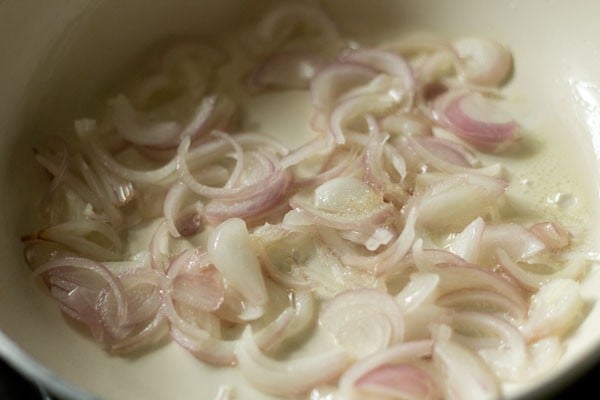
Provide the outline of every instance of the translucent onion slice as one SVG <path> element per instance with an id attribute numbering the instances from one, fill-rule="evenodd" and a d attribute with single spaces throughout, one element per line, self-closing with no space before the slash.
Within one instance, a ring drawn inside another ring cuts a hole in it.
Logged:
<path id="1" fill-rule="evenodd" d="M 338 377 L 348 364 L 348 357 L 344 351 L 337 349 L 315 355 L 311 355 L 299 358 L 281 361 L 270 358 L 259 349 L 252 334 L 251 328 L 247 327 L 244 331 L 235 351 L 238 361 L 238 365 L 244 377 L 254 386 L 266 393 L 278 396 L 286 396 L 303 394 L 319 384 L 328 382 Z"/>
<path id="2" fill-rule="evenodd" d="M 555 250 L 565 249 L 570 243 L 570 236 L 567 230 L 557 222 L 541 222 L 533 225 L 528 229 L 541 240 L 548 249 Z"/>
<path id="3" fill-rule="evenodd" d="M 434 182 L 426 187 L 424 191 L 411 198 L 418 210 L 418 219 L 417 223 L 429 228 L 437 230 L 447 229 L 452 230 L 462 229 L 470 222 L 479 216 L 485 215 L 497 206 L 497 201 L 504 192 L 507 186 L 507 182 L 497 178 L 473 173 L 469 174 L 456 174 Z M 447 210 L 456 210 L 451 215 Z"/>
<path id="4" fill-rule="evenodd" d="M 371 230 L 386 221 L 394 210 L 393 205 L 383 202 L 382 198 L 365 183 L 351 177 L 339 177 L 326 182 L 315 189 L 314 194 L 307 191 L 299 193 L 291 197 L 289 203 L 296 210 L 312 219 L 314 223 L 337 229 L 350 230 Z"/>
<path id="5" fill-rule="evenodd" d="M 123 95 L 120 95 L 109 102 L 112 109 L 117 130 L 123 138 L 135 144 L 147 146 L 160 146 L 173 143 L 181 132 L 181 127 L 176 121 L 156 121 L 151 114 L 143 115 L 135 110 L 128 98 Z"/>
<path id="6" fill-rule="evenodd" d="M 359 391 L 368 393 L 370 395 L 379 395 L 388 398 L 411 400 L 436 400 L 441 399 L 441 394 L 434 378 L 428 372 L 417 366 L 406 364 L 383 365 L 369 372 L 357 380 L 356 386 Z"/>
<path id="7" fill-rule="evenodd" d="M 430 340 L 421 340 L 399 343 L 362 359 L 356 362 L 344 372 L 339 381 L 340 392 L 350 398 L 355 394 L 359 394 L 356 387 L 361 378 L 367 376 L 370 372 L 387 365 L 426 365 L 427 361 L 431 357 L 434 343 Z M 425 382 L 414 382 L 417 388 Z M 418 377 L 423 378 L 420 373 Z M 425 378 L 426 382 L 430 381 Z"/>
<path id="8" fill-rule="evenodd" d="M 319 321 L 322 327 L 332 334 L 337 344 L 350 354 L 359 359 L 378 351 L 386 348 L 390 345 L 402 340 L 404 331 L 403 311 L 393 297 L 384 292 L 374 289 L 356 289 L 343 292 L 327 302 L 323 307 L 319 316 Z"/>
<path id="9" fill-rule="evenodd" d="M 502 151 L 517 140 L 517 133 L 519 126 L 515 120 L 491 100 L 478 93 L 473 92 L 451 91 L 435 101 L 434 109 L 438 120 L 463 140 L 482 151 L 493 152 Z"/>
<path id="10" fill-rule="evenodd" d="M 511 299 L 519 304 L 524 305 L 526 304 L 524 293 L 518 285 L 516 281 L 504 275 L 487 268 L 481 267 L 477 265 L 468 263 L 451 253 L 440 250 L 424 250 L 419 246 L 421 245 L 418 240 L 413 247 L 413 256 L 414 262 L 419 271 L 438 274 L 440 277 L 440 283 L 439 287 L 442 293 L 451 292 L 466 289 L 483 289 L 490 290 Z"/>
<path id="11" fill-rule="evenodd" d="M 501 84 L 506 80 L 512 69 L 512 59 L 510 51 L 496 41 L 487 38 L 477 37 L 466 37 L 458 40 L 452 44 L 462 63 L 462 71 L 467 81 L 474 84 L 495 86 Z"/>
<path id="12" fill-rule="evenodd" d="M 528 359 L 525 337 L 514 325 L 503 318 L 480 312 L 463 311 L 455 314 L 452 324 L 456 337 L 461 343 L 477 352 L 500 379 L 504 381 L 520 381 L 523 374 L 526 370 Z"/>
<path id="13" fill-rule="evenodd" d="M 571 279 L 554 279 L 542 285 L 538 292 L 533 295 L 530 303 L 527 321 L 520 328 L 523 333 L 530 339 L 541 338 L 547 336 L 559 336 L 571 329 L 574 325 L 583 315 L 583 300 L 581 296 L 579 283 Z"/>
<path id="14" fill-rule="evenodd" d="M 396 296 L 396 300 L 404 311 L 405 312 L 412 312 L 417 310 L 422 304 L 432 302 L 435 298 L 437 294 L 436 291 L 440 281 L 439 275 L 432 273 L 415 272 L 410 275 L 410 279 L 408 283 Z"/>
<path id="15" fill-rule="evenodd" d="M 486 399 L 493 400 L 500 396 L 500 385 L 490 369 L 475 353 L 450 339 L 450 329 L 446 326 L 439 326 L 435 334 L 436 338 L 433 348 L 433 362 L 440 371 L 442 375 L 445 398 L 449 400 L 478 399 Z"/>
<path id="16" fill-rule="evenodd" d="M 531 291 L 535 291 L 550 281 L 561 278 L 576 279 L 584 272 L 587 262 L 579 257 L 575 257 L 566 264 L 562 269 L 552 270 L 552 266 L 544 264 L 535 264 L 521 263 L 512 259 L 508 253 L 502 249 L 496 251 L 496 259 L 504 271 L 514 278 L 523 288 Z"/>
<path id="17" fill-rule="evenodd" d="M 253 248 L 245 222 L 240 219 L 232 218 L 217 226 L 210 235 L 207 245 L 208 253 L 212 262 L 233 287 L 237 290 L 253 305 L 261 307 L 267 303 L 268 296 L 259 261 Z"/>
<path id="18" fill-rule="evenodd" d="M 538 254 L 545 249 L 544 243 L 535 235 L 521 225 L 514 223 L 508 223 L 504 224 L 490 224 L 486 225 L 481 238 L 480 247 L 480 254 L 494 254 L 496 249 L 503 249 L 509 257 L 515 260 L 526 260 Z"/>
<path id="19" fill-rule="evenodd" d="M 319 69 L 321 69 L 325 61 L 322 55 L 315 51 L 300 49 L 292 49 L 288 50 L 283 50 L 270 54 L 262 64 L 258 65 L 247 79 L 247 88 L 250 93 L 258 93 L 266 90 L 299 89 L 306 89 Z"/>
<path id="20" fill-rule="evenodd" d="M 351 89 L 365 84 L 372 80 L 377 74 L 372 68 L 354 63 L 346 62 L 335 62 L 329 64 L 323 68 L 314 76 L 310 87 L 312 103 L 317 109 L 326 111 L 330 110 L 340 97 Z"/>

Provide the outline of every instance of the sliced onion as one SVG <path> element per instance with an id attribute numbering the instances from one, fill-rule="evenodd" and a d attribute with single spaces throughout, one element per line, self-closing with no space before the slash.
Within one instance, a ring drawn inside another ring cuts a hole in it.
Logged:
<path id="1" fill-rule="evenodd" d="M 452 44 L 462 62 L 462 70 L 467 81 L 471 83 L 485 85 L 500 85 L 506 80 L 512 69 L 512 59 L 510 51 L 496 41 L 490 39 L 478 37 L 468 37 L 457 40 Z"/>
<path id="2" fill-rule="evenodd" d="M 510 258 L 517 260 L 526 260 L 538 254 L 545 249 L 544 243 L 535 235 L 531 233 L 521 225 L 514 223 L 507 223 L 505 224 L 490 224 L 486 225 L 481 238 L 480 249 L 480 254 L 494 254 L 496 249 L 503 249 Z"/>
<path id="3" fill-rule="evenodd" d="M 408 214 L 407 218 L 401 233 L 397 236 L 396 240 L 391 243 L 383 250 L 377 253 L 365 255 L 361 252 L 354 251 L 350 246 L 333 231 L 321 228 L 319 229 L 321 238 L 325 243 L 337 256 L 344 264 L 364 270 L 369 270 L 378 275 L 397 272 L 403 268 L 400 262 L 410 250 L 416 235 L 415 226 L 417 214 L 415 209 L 411 209 Z"/>
<path id="4" fill-rule="evenodd" d="M 321 69 L 314 77 L 311 83 L 311 93 L 312 103 L 317 109 L 324 110 L 330 110 L 339 98 L 350 89 L 363 85 L 370 81 L 376 76 L 376 72 L 372 68 L 354 63 L 348 62 L 335 62 L 328 65 Z"/>
<path id="5" fill-rule="evenodd" d="M 341 392 L 345 395 L 351 397 L 356 391 L 355 387 L 357 383 L 361 378 L 380 367 L 387 365 L 418 364 L 424 362 L 431 357 L 433 346 L 433 342 L 429 340 L 402 342 L 364 358 L 358 361 L 345 371 L 339 381 L 339 387 Z M 420 386 L 422 382 L 415 382 L 416 386 Z"/>
<path id="6" fill-rule="evenodd" d="M 570 243 L 570 237 L 568 232 L 566 229 L 556 222 L 543 222 L 539 223 L 536 223 L 528 229 L 541 240 L 548 249 L 555 250 L 565 249 Z"/>
<path id="7" fill-rule="evenodd" d="M 400 399 L 413 400 L 433 400 L 441 398 L 441 394 L 434 378 L 426 371 L 417 366 L 405 364 L 387 364 L 379 367 L 369 372 L 356 381 L 356 386 L 359 391 L 382 396 Z"/>
<path id="8" fill-rule="evenodd" d="M 423 250 L 419 248 L 419 243 L 417 241 L 413 248 L 413 256 L 416 267 L 423 272 L 434 273 L 440 275 L 440 283 L 439 287 L 442 292 L 452 292 L 457 290 L 470 289 L 483 289 L 490 290 L 513 300 L 523 305 L 526 304 L 524 294 L 515 281 L 499 273 L 477 265 L 468 263 L 451 253 L 440 250 Z"/>
<path id="9" fill-rule="evenodd" d="M 315 223 L 334 228 L 347 230 L 352 229 L 359 230 L 372 229 L 386 220 L 391 214 L 394 208 L 391 204 L 383 202 L 381 198 L 364 183 L 350 177 L 340 177 L 329 181 L 317 188 L 313 194 L 309 192 L 296 194 L 290 200 L 290 205 L 296 210 L 312 219 Z"/>
<path id="10" fill-rule="evenodd" d="M 252 304 L 256 306 L 264 306 L 268 300 L 268 295 L 258 259 L 253 249 L 249 234 L 244 221 L 240 219 L 230 219 L 217 226 L 211 234 L 207 245 L 208 253 L 212 262 L 228 281 Z"/>
<path id="11" fill-rule="evenodd" d="M 433 353 L 433 360 L 436 366 L 440 371 L 443 378 L 443 383 L 445 398 L 451 400 L 474 399 L 496 399 L 500 394 L 500 386 L 498 381 L 488 367 L 483 363 L 479 357 L 468 349 L 438 333 L 434 344 Z M 441 331 L 448 327 L 440 327 Z"/>
<path id="12" fill-rule="evenodd" d="M 348 363 L 348 358 L 345 352 L 337 349 L 315 355 L 310 355 L 302 358 L 280 361 L 270 358 L 260 351 L 254 340 L 251 329 L 247 326 L 240 341 L 235 350 L 239 367 L 244 377 L 254 386 L 267 393 L 278 396 L 286 396 L 303 394 L 319 384 L 328 382 L 336 378 L 346 367 Z"/>
<path id="13" fill-rule="evenodd" d="M 109 102 L 114 112 L 115 124 L 118 132 L 123 138 L 135 144 L 147 146 L 159 146 L 171 143 L 177 138 L 181 131 L 181 127 L 177 122 L 171 121 L 154 121 L 151 115 L 143 115 L 137 112 L 127 97 L 120 95 Z"/>
<path id="14" fill-rule="evenodd" d="M 288 89 L 304 89 L 308 87 L 311 81 L 325 62 L 322 55 L 314 51 L 299 49 L 294 49 L 290 50 L 281 50 L 278 52 L 270 54 L 265 61 L 261 64 L 252 72 L 247 81 L 247 88 L 252 93 L 258 93 L 267 90 Z"/>
<path id="15" fill-rule="evenodd" d="M 569 279 L 554 279 L 541 286 L 538 292 L 533 295 L 529 307 L 528 319 L 520 329 L 529 339 L 541 338 L 547 336 L 559 336 L 571 329 L 574 325 L 583 316 L 583 300 L 580 293 L 579 285 L 576 281 Z"/>
<path id="16" fill-rule="evenodd" d="M 359 359 L 378 351 L 386 348 L 390 345 L 402 340 L 404 332 L 403 314 L 401 309 L 391 296 L 386 293 L 373 289 L 356 289 L 343 292 L 327 302 L 324 306 L 319 316 L 319 322 L 335 339 L 337 344 L 350 354 Z"/>
<path id="17" fill-rule="evenodd" d="M 468 335 L 460 335 L 460 341 L 477 352 L 500 379 L 507 381 L 519 381 L 521 374 L 525 371 L 527 363 L 527 355 L 525 339 L 516 327 L 502 318 L 493 316 L 485 313 L 464 311 L 456 314 L 453 321 L 453 327 L 455 331 L 475 332 L 474 336 Z"/>
<path id="18" fill-rule="evenodd" d="M 438 120 L 466 142 L 483 151 L 502 151 L 517 140 L 517 132 L 520 126 L 507 113 L 489 99 L 478 93 L 458 91 L 446 94 L 436 101 L 435 107 Z"/>
<path id="19" fill-rule="evenodd" d="M 412 312 L 417 310 L 423 303 L 432 302 L 436 296 L 436 291 L 439 284 L 440 278 L 437 274 L 416 272 L 411 274 L 409 282 L 396 296 L 396 300 L 405 312 Z"/>
<path id="20" fill-rule="evenodd" d="M 561 269 L 555 271 L 551 270 L 551 266 L 540 264 L 534 264 L 520 263 L 512 259 L 508 253 L 502 249 L 496 250 L 496 258 L 501 267 L 517 281 L 527 290 L 534 291 L 541 287 L 545 284 L 555 279 L 564 278 L 576 279 L 582 274 L 586 266 L 586 262 L 579 258 L 575 258 L 569 261 L 568 264 Z"/>
<path id="21" fill-rule="evenodd" d="M 439 230 L 444 229 L 461 229 L 477 217 L 484 215 L 492 208 L 496 207 L 499 198 L 505 191 L 507 184 L 504 180 L 472 173 L 470 174 L 456 174 L 434 182 L 425 189 L 422 193 L 418 193 L 413 199 L 418 211 L 418 223 L 430 228 Z M 451 215 L 447 214 L 447 210 L 457 210 Z"/>
<path id="22" fill-rule="evenodd" d="M 453 239 L 449 246 L 450 251 L 468 262 L 477 263 L 479 259 L 481 240 L 486 224 L 480 216 L 475 219 L 468 226 Z"/>

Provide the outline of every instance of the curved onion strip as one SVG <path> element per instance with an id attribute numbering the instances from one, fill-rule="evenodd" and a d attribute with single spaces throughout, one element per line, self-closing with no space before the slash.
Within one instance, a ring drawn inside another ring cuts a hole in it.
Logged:
<path id="1" fill-rule="evenodd" d="M 268 163 L 261 163 L 264 175 L 254 182 L 248 185 L 233 187 L 213 187 L 205 185 L 197 181 L 189 170 L 187 159 L 192 157 L 197 159 L 199 155 L 199 151 L 190 152 L 189 149 L 190 144 L 189 139 L 185 138 L 182 142 L 178 150 L 177 161 L 177 168 L 181 179 L 190 189 L 200 195 L 212 198 L 237 198 L 244 197 L 248 198 L 258 193 L 260 193 L 265 183 L 270 182 L 277 173 L 285 172 L 272 162 Z M 207 153 L 208 148 L 203 150 L 202 153 Z"/>
<path id="2" fill-rule="evenodd" d="M 518 380 L 526 367 L 527 357 L 525 338 L 514 325 L 502 318 L 479 312 L 464 311 L 455 314 L 452 326 L 458 339 L 465 345 L 476 350 L 483 359 L 500 379 L 510 381 Z M 471 332 L 476 332 L 476 336 L 468 336 L 456 334 L 464 330 Z"/>
<path id="3" fill-rule="evenodd" d="M 502 224 L 487 224 L 482 233 L 480 245 L 480 250 L 481 254 L 494 254 L 496 249 L 503 249 L 511 259 L 522 260 L 531 258 L 545 249 L 544 243 L 535 235 L 520 225 L 515 223 L 506 223 Z"/>
<path id="4" fill-rule="evenodd" d="M 51 226 L 43 229 L 38 233 L 38 237 L 42 239 L 57 242 L 74 249 L 81 253 L 95 258 L 112 260 L 116 258 L 118 252 L 122 247 L 122 243 L 116 231 L 109 225 L 105 223 L 97 221 L 86 220 L 84 221 L 71 221 Z M 98 235 L 107 240 L 108 244 L 103 245 L 102 241 L 96 242 L 85 237 Z"/>
<path id="5" fill-rule="evenodd" d="M 259 93 L 267 90 L 290 89 L 306 89 L 309 85 L 311 80 L 322 66 L 325 62 L 322 55 L 315 51 L 311 51 L 306 49 L 294 49 L 286 50 L 284 49 L 270 54 L 263 63 L 257 66 L 251 73 L 247 80 L 247 88 L 250 93 Z"/>
<path id="6" fill-rule="evenodd" d="M 235 351 L 240 369 L 244 377 L 254 386 L 265 392 L 273 395 L 284 396 L 304 393 L 321 383 L 325 383 L 334 379 L 345 369 L 348 363 L 348 357 L 344 351 L 334 350 L 302 358 L 283 361 L 272 359 L 263 354 L 257 345 L 252 334 L 251 328 L 247 327 L 244 331 Z"/>
<path id="7" fill-rule="evenodd" d="M 275 9 L 271 10 L 258 24 L 256 28 L 259 39 L 268 42 L 278 41 L 281 42 L 286 40 L 299 25 L 303 25 L 305 29 L 310 28 L 318 32 L 320 36 L 329 40 L 339 40 L 339 34 L 336 26 L 325 12 L 321 8 L 310 5 L 310 4 L 288 1 L 278 5 Z"/>
<path id="8" fill-rule="evenodd" d="M 527 316 L 527 309 L 523 303 L 489 290 L 477 289 L 464 289 L 447 293 L 439 297 L 435 303 L 443 307 L 452 307 L 458 310 L 465 310 L 490 312 L 494 314 L 499 313 L 508 317 L 512 321 L 516 323 L 525 320 Z"/>
<path id="9" fill-rule="evenodd" d="M 356 50 L 347 52 L 342 56 L 342 60 L 352 62 L 370 67 L 385 74 L 396 77 L 401 79 L 403 87 L 394 89 L 398 92 L 398 97 L 407 96 L 409 100 L 409 104 L 412 103 L 412 99 L 415 86 L 414 76 L 410 66 L 402 56 L 394 53 L 379 49 L 374 49 L 362 48 Z"/>
<path id="10" fill-rule="evenodd" d="M 334 62 L 319 70 L 312 80 L 310 88 L 312 104 L 318 109 L 323 110 L 329 110 L 342 95 L 351 89 L 365 84 L 375 78 L 376 72 L 369 67 L 349 62 Z"/>
<path id="11" fill-rule="evenodd" d="M 182 209 L 182 205 L 188 192 L 187 186 L 182 181 L 177 181 L 168 191 L 163 204 L 163 212 L 170 235 L 176 238 L 182 236 L 184 237 L 191 236 L 199 232 L 202 226 L 201 215 L 203 210 L 202 203 L 197 202 L 190 207 Z"/>
<path id="12" fill-rule="evenodd" d="M 398 105 L 397 102 L 393 97 L 384 97 L 376 95 L 355 95 L 347 98 L 341 101 L 335 106 L 331 112 L 328 123 L 330 136 L 326 138 L 333 143 L 339 145 L 346 143 L 345 135 L 347 131 L 354 131 L 347 126 L 356 119 L 367 114 L 380 114 Z"/>
<path id="13" fill-rule="evenodd" d="M 433 350 L 433 341 L 429 340 L 423 340 L 419 341 L 415 341 L 399 343 L 362 359 L 358 361 L 348 368 L 340 378 L 339 383 L 340 392 L 350 396 L 357 381 L 371 371 L 381 366 L 388 364 L 392 365 L 394 364 L 409 363 L 430 358 Z"/>
<path id="14" fill-rule="evenodd" d="M 533 295 L 529 305 L 528 320 L 519 328 L 529 340 L 536 339 L 551 335 L 559 336 L 572 328 L 575 322 L 579 320 L 583 313 L 583 300 L 581 296 L 579 284 L 575 280 L 558 278 L 550 281 L 541 286 L 538 292 Z"/>
<path id="15" fill-rule="evenodd" d="M 352 250 L 352 249 L 344 240 L 339 237 L 335 231 L 319 228 L 320 236 L 324 242 L 339 258 L 341 262 L 352 267 L 361 269 L 372 270 L 376 275 L 380 275 L 392 272 L 402 267 L 400 262 L 409 251 L 415 238 L 415 224 L 417 216 L 416 210 L 411 209 L 407 217 L 402 232 L 397 236 L 396 240 L 388 245 L 386 249 L 372 255 L 365 255 Z"/>
<path id="16" fill-rule="evenodd" d="M 436 400 L 441 398 L 441 394 L 435 380 L 429 372 L 415 365 L 403 364 L 387 364 L 379 367 L 369 372 L 356 381 L 356 386 L 359 391 L 382 396 L 401 399 L 412 400 Z"/>
<path id="17" fill-rule="evenodd" d="M 435 117 L 449 128 L 463 140 L 483 151 L 501 151 L 517 139 L 516 134 L 519 126 L 515 121 L 504 113 L 495 103 L 478 93 L 458 91 L 443 95 L 441 99 L 437 99 L 435 105 Z"/>
<path id="18" fill-rule="evenodd" d="M 153 121 L 151 114 L 143 115 L 136 110 L 127 97 L 121 94 L 116 97 L 109 102 L 112 111 L 117 132 L 126 140 L 132 143 L 140 145 L 149 146 L 165 145 L 171 143 L 177 138 L 181 131 L 181 127 L 177 122 L 171 121 Z"/>
<path id="19" fill-rule="evenodd" d="M 498 262 L 504 271 L 517 280 L 519 284 L 528 290 L 535 291 L 543 285 L 553 280 L 561 278 L 570 278 L 574 279 L 580 276 L 584 271 L 587 264 L 583 259 L 577 258 L 570 260 L 564 268 L 554 272 L 538 271 L 522 267 L 519 263 L 514 261 L 508 253 L 502 249 L 497 249 L 495 254 Z"/>
<path id="20" fill-rule="evenodd" d="M 530 232 L 537 236 L 544 244 L 548 248 L 552 250 L 558 250 L 566 248 L 570 243 L 570 239 L 568 231 L 566 229 L 556 222 L 541 222 L 533 225 L 529 228 Z"/>
<path id="21" fill-rule="evenodd" d="M 34 272 L 34 276 L 38 276 L 50 273 L 53 273 L 53 271 L 71 267 L 71 268 L 80 269 L 92 272 L 100 276 L 106 282 L 115 298 L 117 307 L 116 320 L 117 324 L 122 324 L 127 316 L 127 304 L 125 299 L 124 290 L 118 278 L 112 273 L 102 264 L 91 260 L 79 257 L 63 257 L 53 259 L 39 266 Z M 68 271 L 65 273 L 68 275 Z"/>
<path id="22" fill-rule="evenodd" d="M 110 345 L 110 351 L 118 353 L 131 353 L 158 343 L 166 337 L 169 332 L 167 320 L 162 307 L 160 308 L 154 316 L 152 320 L 138 332 Z"/>
<path id="23" fill-rule="evenodd" d="M 340 293 L 324 305 L 319 316 L 320 325 L 333 335 L 337 344 L 349 353 L 358 358 L 362 358 L 402 340 L 404 333 L 403 313 L 397 302 L 388 294 L 376 289 L 355 289 Z"/>
<path id="24" fill-rule="evenodd" d="M 159 288 L 161 285 L 162 276 L 153 270 L 140 268 L 138 270 L 121 274 L 118 277 L 123 288 L 123 292 L 127 306 L 127 314 L 125 319 L 120 324 L 116 319 L 115 309 L 118 305 L 110 292 L 110 288 L 105 288 L 100 291 L 97 304 L 98 314 L 106 332 L 110 335 L 112 339 L 118 342 L 131 336 L 143 325 L 148 325 L 148 321 L 153 319 L 162 305 L 162 296 Z"/>
<path id="25" fill-rule="evenodd" d="M 315 189 L 314 194 L 310 192 L 299 193 L 291 197 L 289 201 L 291 207 L 310 218 L 316 224 L 338 229 L 351 230 L 363 230 L 378 226 L 386 221 L 394 210 L 393 205 L 383 202 L 375 192 L 366 184 L 354 178 L 348 177 L 339 177 L 326 182 Z"/>
<path id="26" fill-rule="evenodd" d="M 475 84 L 490 85 L 499 85 L 505 81 L 512 69 L 512 59 L 510 51 L 495 41 L 485 38 L 480 38 L 466 37 L 455 41 L 452 45 L 456 52 L 463 62 L 463 71 L 465 76 L 468 81 Z"/>
<path id="27" fill-rule="evenodd" d="M 205 216 L 210 223 L 217 224 L 222 222 L 229 218 L 242 218 L 249 223 L 259 220 L 265 219 L 269 215 L 281 212 L 288 208 L 286 204 L 282 200 L 287 197 L 287 190 L 291 183 L 292 178 L 288 170 L 279 168 L 274 160 L 267 154 L 258 153 L 257 157 L 265 169 L 272 171 L 269 177 L 259 181 L 262 185 L 255 183 L 251 184 L 258 192 L 253 194 L 238 198 L 218 200 L 215 199 L 208 203 L 205 209 Z"/>
<path id="28" fill-rule="evenodd" d="M 443 333 L 439 331 L 449 331 L 448 326 L 441 326 L 437 328 L 435 343 L 433 347 L 433 362 L 440 371 L 444 381 L 444 386 L 445 397 L 449 400 L 458 400 L 471 398 L 476 399 L 487 399 L 492 400 L 498 398 L 501 392 L 499 383 L 485 363 L 468 349 L 444 336 L 449 336 L 449 332 Z"/>
<path id="29" fill-rule="evenodd" d="M 386 200 L 389 199 L 395 201 L 399 204 L 403 204 L 407 196 L 403 186 L 399 183 L 406 177 L 406 165 L 403 157 L 392 147 L 385 147 L 390 135 L 380 131 L 378 126 L 370 115 L 367 119 L 370 127 L 369 139 L 364 151 L 365 173 L 364 179 L 382 192 Z M 385 166 L 386 156 L 390 156 L 393 165 L 398 178 L 398 182 L 393 182 Z"/>
<path id="30" fill-rule="evenodd" d="M 421 305 L 425 303 L 432 302 L 436 296 L 436 292 L 439 284 L 440 279 L 439 275 L 432 273 L 416 272 L 411 274 L 409 282 L 396 296 L 396 300 L 404 312 L 412 312 L 418 310 Z"/>
<path id="31" fill-rule="evenodd" d="M 526 302 L 524 295 L 517 283 L 509 278 L 491 270 L 477 265 L 468 263 L 451 253 L 441 250 L 423 250 L 418 240 L 412 250 L 414 262 L 418 270 L 422 272 L 437 273 L 440 277 L 440 283 L 439 288 L 444 292 L 452 292 L 458 290 L 479 288 L 493 291 L 525 306 Z"/>

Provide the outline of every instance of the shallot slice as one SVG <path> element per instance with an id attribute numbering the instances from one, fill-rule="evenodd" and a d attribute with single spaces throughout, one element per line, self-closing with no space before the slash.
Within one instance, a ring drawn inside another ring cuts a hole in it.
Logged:
<path id="1" fill-rule="evenodd" d="M 479 93 L 473 92 L 451 91 L 435 101 L 434 107 L 437 119 L 463 140 L 482 151 L 493 152 L 502 151 L 517 140 L 518 124 L 512 117 L 497 104 Z"/>
<path id="2" fill-rule="evenodd" d="M 399 365 L 419 365 L 426 366 L 432 354 L 433 344 L 432 340 L 421 340 L 419 341 L 414 341 L 399 343 L 359 360 L 346 370 L 339 380 L 339 386 L 341 393 L 349 397 L 358 392 L 357 387 L 362 378 L 381 367 Z M 408 386 L 404 389 L 412 391 L 415 390 L 420 392 L 419 388 L 428 387 L 431 379 L 420 373 L 416 376 L 420 379 L 412 383 L 416 386 L 410 385 L 410 382 L 406 382 Z M 367 377 L 367 382 L 363 381 L 368 388 L 369 380 Z"/>
<path id="3" fill-rule="evenodd" d="M 247 327 L 244 331 L 235 351 L 238 361 L 238 365 L 244 377 L 254 386 L 267 393 L 278 396 L 299 395 L 322 383 L 328 382 L 338 377 L 348 364 L 348 357 L 345 351 L 337 349 L 315 355 L 310 355 L 300 358 L 281 361 L 270 358 L 261 351 L 254 339 L 251 328 Z"/>
<path id="4" fill-rule="evenodd" d="M 390 295 L 375 289 L 355 289 L 343 292 L 327 302 L 321 311 L 319 321 L 324 328 L 333 335 L 337 344 L 350 354 L 358 358 L 362 358 L 375 352 L 386 348 L 390 345 L 402 340 L 404 332 L 403 315 L 402 310 Z"/>
<path id="5" fill-rule="evenodd" d="M 293 49 L 291 50 L 281 50 L 268 56 L 266 60 L 253 71 L 247 80 L 247 88 L 252 93 L 259 93 L 267 90 L 296 89 L 306 89 L 315 75 L 325 62 L 322 55 L 315 51 L 300 49 Z"/>
<path id="6" fill-rule="evenodd" d="M 212 262 L 228 281 L 233 286 L 252 304 L 259 307 L 267 304 L 268 295 L 258 259 L 252 245 L 249 233 L 243 220 L 236 218 L 232 218 L 217 226 L 211 234 L 207 245 L 208 253 Z"/>
<path id="7" fill-rule="evenodd" d="M 579 277 L 584 271 L 587 264 L 583 259 L 576 257 L 568 262 L 562 269 L 554 270 L 551 266 L 543 264 L 535 264 L 521 263 L 512 259 L 512 258 L 503 248 L 496 250 L 496 259 L 504 271 L 514 278 L 521 285 L 527 290 L 534 291 L 541 287 L 545 284 L 553 280 L 562 278 L 575 279 Z"/>
<path id="8" fill-rule="evenodd" d="M 408 400 L 434 400 L 441 399 L 441 394 L 434 379 L 431 374 L 415 365 L 403 364 L 387 364 L 379 367 L 369 372 L 357 380 L 356 386 L 359 391 L 377 395 L 381 395 L 390 398 Z"/>
<path id="9" fill-rule="evenodd" d="M 434 182 L 426 187 L 423 192 L 417 194 L 412 199 L 418 210 L 418 224 L 437 230 L 448 229 L 461 229 L 476 218 L 490 212 L 496 206 L 499 199 L 506 189 L 507 182 L 500 179 L 474 173 L 468 174 L 455 174 Z M 454 210 L 452 214 L 448 214 L 447 210 Z"/>
<path id="10" fill-rule="evenodd" d="M 120 135 L 125 139 L 135 144 L 147 146 L 160 146 L 168 144 L 174 141 L 180 133 L 181 127 L 177 122 L 171 121 L 154 121 L 151 114 L 143 115 L 135 110 L 128 98 L 123 95 L 119 95 L 111 101 L 110 105 L 113 111 L 116 128 Z"/>
<path id="11" fill-rule="evenodd" d="M 445 398 L 449 400 L 484 399 L 492 400 L 498 398 L 500 391 L 499 383 L 491 371 L 479 357 L 468 349 L 455 342 L 449 336 L 450 327 L 445 326 L 438 326 L 435 335 L 435 340 L 433 350 L 433 361 L 443 378 L 443 383 Z"/>
<path id="12" fill-rule="evenodd" d="M 461 71 L 468 82 L 476 84 L 487 85 L 500 85 L 506 80 L 512 69 L 512 59 L 510 51 L 496 41 L 486 38 L 476 37 L 466 37 L 458 40 L 453 43 L 453 47 L 461 60 L 462 67 Z"/>
<path id="13" fill-rule="evenodd" d="M 319 70 L 312 80 L 310 88 L 312 103 L 318 110 L 330 110 L 339 98 L 345 93 L 351 89 L 365 84 L 372 80 L 377 74 L 373 69 L 363 65 L 349 62 L 334 62 Z"/>
<path id="14" fill-rule="evenodd" d="M 530 303 L 527 321 L 520 327 L 521 331 L 530 339 L 543 338 L 551 335 L 558 336 L 568 331 L 583 315 L 583 300 L 580 293 L 580 288 L 578 283 L 571 279 L 554 279 L 541 286 L 538 292 L 533 295 Z"/>

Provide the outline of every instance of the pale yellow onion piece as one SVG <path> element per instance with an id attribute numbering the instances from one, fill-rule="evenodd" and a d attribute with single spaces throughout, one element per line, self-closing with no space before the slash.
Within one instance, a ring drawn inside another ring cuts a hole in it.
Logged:
<path id="1" fill-rule="evenodd" d="M 235 349 L 239 367 L 246 380 L 253 386 L 266 393 L 278 396 L 285 396 L 301 394 L 320 384 L 328 382 L 338 377 L 348 364 L 348 357 L 345 351 L 337 349 L 301 358 L 280 361 L 269 357 L 260 350 L 255 341 L 250 327 L 246 327 Z"/>
<path id="2" fill-rule="evenodd" d="M 211 260 L 231 285 L 243 295 L 250 304 L 257 306 L 264 306 L 268 300 L 268 295 L 258 259 L 252 246 L 251 240 L 245 222 L 238 218 L 232 218 L 217 226 L 210 235 L 207 245 L 208 254 Z"/>

